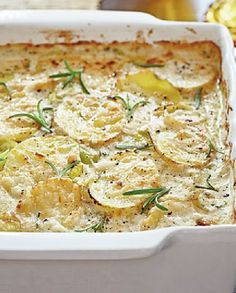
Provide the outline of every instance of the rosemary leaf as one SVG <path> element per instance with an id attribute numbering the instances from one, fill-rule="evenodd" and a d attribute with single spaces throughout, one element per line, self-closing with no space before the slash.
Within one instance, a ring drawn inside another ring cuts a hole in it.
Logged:
<path id="1" fill-rule="evenodd" d="M 169 192 L 170 188 L 168 189 L 165 187 L 159 187 L 155 188 L 151 188 L 132 190 L 128 191 L 123 193 L 123 195 L 128 196 L 132 195 L 149 194 L 153 194 L 147 198 L 143 203 L 141 213 L 145 212 L 145 211 L 151 204 L 155 203 L 156 207 L 162 210 L 163 211 L 167 211 L 168 209 L 159 203 L 158 200 L 163 196 Z"/>
<path id="2" fill-rule="evenodd" d="M 47 122 L 45 119 L 44 114 L 43 112 L 48 110 L 52 110 L 54 108 L 50 107 L 42 107 L 42 100 L 40 100 L 37 105 L 37 108 L 38 116 L 43 123 L 43 127 L 45 124 L 47 128 L 48 127 Z"/>
<path id="3" fill-rule="evenodd" d="M 153 203 L 155 202 L 156 207 L 163 211 L 168 211 L 168 209 L 159 203 L 158 200 L 163 196 L 169 192 L 170 188 L 168 189 L 164 187 L 165 188 L 161 188 L 163 189 L 155 193 L 144 202 L 142 208 L 141 213 L 145 212 L 148 207 Z"/>
<path id="4" fill-rule="evenodd" d="M 137 62 L 133 62 L 134 65 L 145 68 L 153 68 L 158 67 L 160 68 L 166 66 L 163 64 L 157 64 L 145 63 Z"/>
<path id="5" fill-rule="evenodd" d="M 67 166 L 60 170 L 51 162 L 49 161 L 45 161 L 45 163 L 47 163 L 52 169 L 59 178 L 61 178 L 66 175 L 66 173 L 77 165 L 80 161 L 76 160 L 78 161 L 76 161 L 72 163 L 67 165 Z"/>
<path id="6" fill-rule="evenodd" d="M 143 189 L 131 190 L 124 193 L 122 194 L 124 195 L 128 195 L 126 196 L 131 195 L 146 194 L 147 194 L 159 192 L 167 188 L 160 187 L 156 187 L 158 188 L 149 188 Z"/>
<path id="7" fill-rule="evenodd" d="M 70 74 L 74 74 L 74 72 L 70 67 L 67 61 L 68 60 L 64 60 L 64 63 L 66 68 Z"/>
<path id="8" fill-rule="evenodd" d="M 168 209 L 164 206 L 157 202 L 156 198 L 157 199 L 156 197 L 155 199 L 155 203 L 156 207 L 162 210 L 163 211 L 168 211 Z"/>
<path id="9" fill-rule="evenodd" d="M 10 91 L 6 83 L 1 81 L 0 82 L 0 86 L 3 86 L 8 96 L 11 96 Z"/>
<path id="10" fill-rule="evenodd" d="M 154 203 L 155 199 L 155 196 L 152 196 L 150 197 L 146 200 L 145 201 L 142 206 L 141 213 L 141 214 L 144 213 L 149 206 Z"/>
<path id="11" fill-rule="evenodd" d="M 147 143 L 143 145 L 131 145 L 119 144 L 115 146 L 116 149 L 121 150 L 131 149 L 142 150 L 152 147 L 153 145 Z"/>
<path id="12" fill-rule="evenodd" d="M 69 164 L 64 168 L 60 171 L 60 177 L 63 177 L 66 173 L 77 165 L 80 161 L 78 160 L 74 162 L 70 164 Z"/>
<path id="13" fill-rule="evenodd" d="M 118 95 L 113 96 L 109 97 L 109 98 L 113 99 L 117 99 L 121 100 L 121 101 L 123 104 L 124 108 L 128 110 L 129 107 L 128 100 L 126 100 L 120 96 Z"/>
<path id="14" fill-rule="evenodd" d="M 76 229 L 75 232 L 86 232 L 90 230 L 93 230 L 95 232 L 103 232 L 104 225 L 105 221 L 103 220 L 102 220 L 97 223 L 89 226 L 83 229 Z"/>
<path id="15" fill-rule="evenodd" d="M 210 181 L 211 176 L 210 174 L 206 180 L 207 186 L 205 186 L 195 185 L 195 188 L 203 189 L 212 190 L 218 192 L 219 190 L 214 187 L 210 182 L 209 179 Z"/>
<path id="16" fill-rule="evenodd" d="M 60 172 L 57 168 L 53 163 L 49 161 L 45 161 L 45 163 L 49 165 L 58 177 L 60 177 Z"/>
<path id="17" fill-rule="evenodd" d="M 211 151 L 212 153 L 213 151 L 221 154 L 225 154 L 223 153 L 225 152 L 217 150 L 216 148 L 210 140 L 208 140 L 209 146 L 209 150 L 207 154 L 207 158 L 211 155 Z"/>
<path id="18" fill-rule="evenodd" d="M 201 100 L 202 88 L 198 88 L 195 93 L 194 100 L 195 105 L 195 109 L 197 110 L 199 109 L 201 104 Z"/>
<path id="19" fill-rule="evenodd" d="M 82 77 L 82 72 L 80 72 L 78 73 L 81 89 L 82 87 L 82 91 L 87 94 L 91 94 L 90 93 L 85 85 L 83 80 Z"/>
<path id="20" fill-rule="evenodd" d="M 67 77 L 71 75 L 71 73 L 57 73 L 59 74 L 55 74 L 48 76 L 51 78 L 58 78 Z"/>
<path id="21" fill-rule="evenodd" d="M 64 82 L 63 83 L 62 89 L 66 88 L 68 84 L 69 86 L 70 82 L 71 84 L 73 80 L 74 80 L 75 76 L 75 74 L 71 74 L 68 79 Z"/>
<path id="22" fill-rule="evenodd" d="M 134 111 L 136 110 L 138 106 L 142 106 L 147 104 L 149 102 L 145 101 L 140 101 L 136 103 L 131 107 L 129 114 L 129 117 L 133 116 Z"/>
<path id="23" fill-rule="evenodd" d="M 144 101 L 140 101 L 131 106 L 130 103 L 129 97 L 128 94 L 126 99 L 125 99 L 118 95 L 113 96 L 109 97 L 109 98 L 113 99 L 117 99 L 121 100 L 121 103 L 122 101 L 124 107 L 127 111 L 127 116 L 128 120 L 132 119 L 133 114 L 137 107 L 143 105 L 145 105 L 149 102 Z"/>

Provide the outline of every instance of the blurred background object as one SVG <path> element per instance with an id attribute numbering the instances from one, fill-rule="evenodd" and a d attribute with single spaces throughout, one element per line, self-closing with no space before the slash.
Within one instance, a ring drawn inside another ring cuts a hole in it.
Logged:
<path id="1" fill-rule="evenodd" d="M 0 0 L 0 9 L 96 9 L 98 8 L 99 0 Z"/>
<path id="2" fill-rule="evenodd" d="M 220 23 L 226 26 L 230 31 L 235 42 L 236 42 L 236 0 L 218 0 L 214 2 L 214 3 L 209 9 L 206 15 L 206 17 L 207 21 Z"/>
<path id="3" fill-rule="evenodd" d="M 168 20 L 193 21 L 201 21 L 205 19 L 205 14 L 209 6 L 215 1 L 211 0 L 102 0 L 100 5 L 101 9 L 115 10 L 128 10 L 141 11 L 149 13 L 159 18 Z"/>
<path id="4" fill-rule="evenodd" d="M 220 23 L 228 27 L 236 44 L 236 0 L 161 0 L 0 0 L 0 10 L 5 9 L 92 9 L 115 10 L 119 10 L 140 11 L 149 13 L 161 19 L 167 20 L 188 21 L 207 21 Z"/>
<path id="5" fill-rule="evenodd" d="M 188 21 L 206 21 L 218 23 L 225 25 L 230 31 L 236 46 L 236 0 L 168 0 L 101 0 L 100 5 L 100 9 L 117 10 L 125 10 L 140 11 L 149 13 L 161 19 L 167 20 Z"/>

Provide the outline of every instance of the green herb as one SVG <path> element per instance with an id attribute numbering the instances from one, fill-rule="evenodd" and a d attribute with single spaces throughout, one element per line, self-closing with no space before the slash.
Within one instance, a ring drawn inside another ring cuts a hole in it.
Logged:
<path id="1" fill-rule="evenodd" d="M 8 149 L 6 150 L 1 153 L 0 154 L 0 162 L 1 162 L 5 161 L 7 157 L 10 150 Z"/>
<path id="2" fill-rule="evenodd" d="M 91 230 L 93 230 L 95 232 L 103 232 L 104 226 L 105 221 L 103 220 L 102 220 L 97 223 L 89 226 L 83 229 L 78 229 L 74 231 L 76 232 L 85 232 Z"/>
<path id="3" fill-rule="evenodd" d="M 209 181 L 211 177 L 211 175 L 209 175 L 206 181 L 207 185 L 208 186 L 203 186 L 195 185 L 195 188 L 197 188 L 211 190 L 218 192 L 219 190 L 214 187 Z"/>
<path id="4" fill-rule="evenodd" d="M 119 150 L 132 149 L 142 150 L 152 147 L 152 145 L 147 143 L 143 145 L 131 145 L 119 144 L 114 147 Z"/>
<path id="5" fill-rule="evenodd" d="M 210 140 L 208 140 L 209 146 L 209 150 L 207 154 L 207 157 L 209 157 L 212 151 L 213 153 L 213 151 L 221 154 L 223 154 L 225 153 L 216 149 L 216 148 Z"/>
<path id="6" fill-rule="evenodd" d="M 66 175 L 66 173 L 77 165 L 80 161 L 76 160 L 78 161 L 72 162 L 74 163 L 69 164 L 64 168 L 60 170 L 51 162 L 47 161 L 44 162 L 47 163 L 52 169 L 59 178 L 61 178 Z"/>
<path id="7" fill-rule="evenodd" d="M 122 194 L 125 195 L 133 195 L 146 194 L 155 193 L 159 192 L 163 190 L 163 187 L 157 187 L 159 188 L 154 188 L 140 189 L 128 191 Z"/>
<path id="8" fill-rule="evenodd" d="M 20 117 L 27 117 L 33 120 L 46 130 L 48 133 L 52 133 L 52 131 L 46 120 L 44 116 L 44 111 L 52 110 L 54 108 L 50 107 L 42 107 L 42 104 L 43 100 L 40 100 L 37 105 L 37 112 L 35 113 L 26 113 L 24 112 L 15 114 L 9 117 L 9 118 Z"/>
<path id="9" fill-rule="evenodd" d="M 1 81 L 0 82 L 0 86 L 4 87 L 5 90 L 8 96 L 11 96 L 10 91 L 6 83 Z"/>
<path id="10" fill-rule="evenodd" d="M 158 187 L 160 188 L 155 188 L 141 189 L 133 190 L 123 193 L 123 195 L 127 196 L 131 195 L 146 194 L 153 194 L 147 198 L 144 202 L 142 208 L 141 213 L 145 212 L 147 208 L 149 208 L 150 205 L 154 203 L 156 206 L 158 208 L 163 211 L 168 211 L 168 209 L 162 205 L 160 204 L 158 200 L 163 196 L 169 192 L 170 188 L 168 189 L 164 187 Z"/>
<path id="11" fill-rule="evenodd" d="M 198 88 L 195 93 L 194 100 L 195 105 L 195 109 L 197 110 L 199 109 L 201 104 L 201 100 L 202 88 Z"/>
<path id="12" fill-rule="evenodd" d="M 81 88 L 84 93 L 89 94 L 91 94 L 90 93 L 84 83 L 82 77 L 82 75 L 84 71 L 84 69 L 80 69 L 76 71 L 72 70 L 67 61 L 65 59 L 64 63 L 66 68 L 68 72 L 55 74 L 48 76 L 51 78 L 63 78 L 67 77 L 63 84 L 63 89 L 73 82 L 76 77 L 78 76 Z"/>
<path id="13" fill-rule="evenodd" d="M 163 67 L 166 65 L 162 64 L 157 64 L 145 63 L 137 62 L 133 62 L 134 65 L 145 68 L 150 68 L 154 67 L 152 68 L 159 67 Z"/>
<path id="14" fill-rule="evenodd" d="M 121 103 L 122 101 L 124 107 L 127 111 L 127 116 L 128 120 L 132 120 L 131 119 L 133 115 L 135 110 L 136 110 L 138 106 L 142 106 L 147 104 L 149 102 L 144 101 L 140 101 L 136 103 L 131 106 L 130 104 L 130 100 L 128 94 L 126 99 L 125 99 L 117 95 L 116 95 L 112 97 L 108 97 L 112 99 L 117 99 L 121 100 Z"/>

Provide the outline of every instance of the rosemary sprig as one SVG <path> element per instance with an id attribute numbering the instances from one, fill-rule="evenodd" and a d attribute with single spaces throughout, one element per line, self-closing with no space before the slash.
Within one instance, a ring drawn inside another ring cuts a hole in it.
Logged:
<path id="1" fill-rule="evenodd" d="M 80 161 L 76 160 L 78 161 L 76 161 L 72 163 L 67 165 L 67 166 L 60 170 L 51 162 L 49 161 L 45 161 L 45 163 L 47 163 L 52 169 L 59 178 L 61 178 L 66 175 L 66 173 L 77 165 Z"/>
<path id="2" fill-rule="evenodd" d="M 203 186 L 195 185 L 195 188 L 203 189 L 212 190 L 218 192 L 219 190 L 214 187 L 210 182 L 209 179 L 210 181 L 211 176 L 210 174 L 206 180 L 207 186 Z"/>
<path id="3" fill-rule="evenodd" d="M 4 87 L 5 90 L 8 96 L 10 97 L 11 95 L 10 91 L 6 83 L 1 81 L 0 82 L 0 86 Z"/>
<path id="4" fill-rule="evenodd" d="M 163 64 L 155 64 L 147 63 L 137 62 L 133 62 L 134 65 L 145 68 L 153 68 L 158 67 L 160 68 L 166 66 Z"/>
<path id="5" fill-rule="evenodd" d="M 131 149 L 142 150 L 152 147 L 154 145 L 147 143 L 146 143 L 142 145 L 135 145 L 117 144 L 115 147 L 116 149 L 121 150 Z"/>
<path id="6" fill-rule="evenodd" d="M 1 153 L 0 154 L 0 162 L 1 162 L 5 161 L 7 157 L 10 150 L 11 149 L 8 149 L 6 150 Z"/>
<path id="7" fill-rule="evenodd" d="M 46 130 L 46 132 L 51 133 L 52 133 L 52 131 L 44 116 L 44 111 L 52 110 L 54 108 L 50 107 L 42 107 L 42 104 L 43 100 L 40 100 L 37 105 L 37 112 L 35 113 L 28 113 L 24 112 L 15 114 L 9 117 L 9 118 L 20 117 L 27 117 L 33 120 Z"/>
<path id="8" fill-rule="evenodd" d="M 143 204 L 141 213 L 145 212 L 148 207 L 152 204 L 155 203 L 156 207 L 163 211 L 168 211 L 168 209 L 164 206 L 159 203 L 158 200 L 167 193 L 168 193 L 170 189 L 163 188 L 163 190 L 155 193 L 144 202 Z"/>
<path id="9" fill-rule="evenodd" d="M 67 77 L 68 78 L 64 81 L 63 86 L 62 88 L 64 89 L 65 88 L 74 81 L 74 79 L 78 76 L 81 88 L 84 93 L 89 94 L 90 94 L 89 90 L 87 88 L 84 83 L 82 78 L 82 74 L 84 71 L 84 69 L 80 69 L 76 71 L 75 71 L 71 68 L 66 60 L 64 60 L 64 63 L 66 68 L 68 72 L 55 74 L 48 76 L 51 78 L 63 78 Z"/>
<path id="10" fill-rule="evenodd" d="M 221 154 L 225 154 L 223 153 L 225 152 L 217 150 L 216 148 L 211 141 L 212 140 L 208 140 L 209 148 L 209 150 L 206 157 L 208 158 L 210 155 L 212 151 L 213 153 L 213 151 Z"/>
<path id="11" fill-rule="evenodd" d="M 202 88 L 198 88 L 195 93 L 194 98 L 195 109 L 197 110 L 199 109 L 201 104 L 201 100 Z"/>
<path id="12" fill-rule="evenodd" d="M 98 222 L 83 229 L 76 229 L 75 232 L 86 232 L 90 230 L 93 230 L 95 232 L 103 232 L 105 222 L 106 221 L 102 220 Z"/>
<path id="13" fill-rule="evenodd" d="M 143 100 L 136 103 L 131 106 L 130 104 L 130 100 L 128 94 L 126 99 L 125 99 L 118 95 L 116 95 L 112 97 L 108 97 L 112 99 L 117 99 L 121 100 L 121 103 L 122 101 L 124 107 L 127 111 L 127 116 L 128 120 L 131 120 L 133 116 L 134 112 L 137 108 L 139 106 L 145 105 L 149 102 Z"/>
<path id="14" fill-rule="evenodd" d="M 161 187 L 157 188 L 153 188 L 141 189 L 133 190 L 123 193 L 123 195 L 127 196 L 131 195 L 146 194 L 153 194 L 147 198 L 143 203 L 141 213 L 145 212 L 147 208 L 149 208 L 150 205 L 154 203 L 156 206 L 158 208 L 163 211 L 168 211 L 168 209 L 164 206 L 160 204 L 158 200 L 163 196 L 169 192 L 170 188 L 168 189 L 164 187 Z"/>

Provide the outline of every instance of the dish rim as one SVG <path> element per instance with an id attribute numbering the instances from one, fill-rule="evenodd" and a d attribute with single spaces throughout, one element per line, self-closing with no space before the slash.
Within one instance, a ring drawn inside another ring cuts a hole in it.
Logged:
<path id="1" fill-rule="evenodd" d="M 219 226 L 197 227 L 175 227 L 163 228 L 155 230 L 135 232 L 109 233 L 80 233 L 24 232 L 0 232 L 0 259 L 94 259 L 129 259 L 147 257 L 163 249 L 167 246 L 177 241 L 193 241 L 193 239 L 200 239 L 207 236 L 209 241 L 216 241 L 221 234 L 228 235 L 224 241 L 232 241 L 236 242 L 236 229 L 235 225 L 217 225 Z M 77 28 L 78 23 L 86 29 L 94 25 L 98 25 L 98 30 L 108 24 L 112 27 L 124 29 L 136 29 L 139 27 L 149 26 L 155 28 L 160 26 L 173 27 L 190 27 L 194 29 L 211 27 L 217 31 L 222 33 L 224 37 L 224 48 L 220 47 L 225 53 L 222 62 L 233 65 L 228 67 L 228 74 L 229 104 L 233 105 L 233 97 L 236 96 L 236 87 L 233 82 L 236 78 L 236 71 L 234 63 L 233 48 L 233 42 L 227 29 L 221 25 L 204 23 L 163 21 L 145 13 L 137 12 L 90 11 L 60 10 L 6 10 L 0 12 L 0 28 L 5 29 L 12 29 L 16 26 L 21 28 L 42 29 L 53 26 L 57 31 L 66 26 Z M 232 117 L 231 121 L 232 125 L 236 125 L 236 117 Z M 236 132 L 233 128 L 231 136 Z"/>

